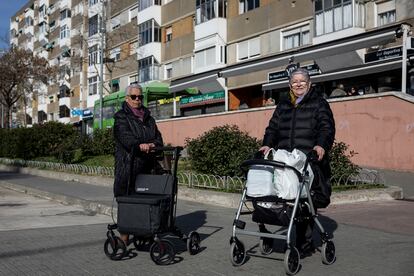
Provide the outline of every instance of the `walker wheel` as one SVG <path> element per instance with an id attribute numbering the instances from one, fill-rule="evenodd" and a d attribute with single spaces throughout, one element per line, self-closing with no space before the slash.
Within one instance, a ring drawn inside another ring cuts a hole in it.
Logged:
<path id="1" fill-rule="evenodd" d="M 333 264 L 335 262 L 336 258 L 335 251 L 335 247 L 334 243 L 330 240 L 324 242 L 322 246 L 321 250 L 322 256 L 321 254 L 322 259 L 322 262 L 327 265 Z"/>
<path id="2" fill-rule="evenodd" d="M 127 249 L 126 248 L 125 244 L 119 237 L 115 236 L 113 237 L 108 237 L 105 242 L 104 247 L 104 251 L 106 256 L 112 260 L 119 260 L 123 258 L 126 254 Z"/>
<path id="3" fill-rule="evenodd" d="M 273 251 L 273 240 L 269 238 L 260 238 L 259 246 L 260 250 L 263 255 L 268 255 L 272 253 Z"/>
<path id="4" fill-rule="evenodd" d="M 231 261 L 234 267 L 235 266 L 241 266 L 245 261 L 246 257 L 246 253 L 245 248 L 242 242 L 237 239 L 231 243 L 230 252 Z"/>
<path id="5" fill-rule="evenodd" d="M 194 255 L 198 253 L 200 249 L 200 236 L 197 232 L 193 231 L 191 231 L 188 236 L 187 241 L 187 250 L 189 251 L 190 255 Z"/>
<path id="6" fill-rule="evenodd" d="M 162 239 L 157 242 L 155 242 L 151 245 L 150 250 L 150 254 L 151 258 L 156 264 L 161 265 L 167 265 L 171 263 L 174 260 L 175 256 L 175 252 L 173 244 L 169 241 L 164 239 Z"/>
<path id="7" fill-rule="evenodd" d="M 299 271 L 300 265 L 300 256 L 298 251 L 295 246 L 294 248 L 293 246 L 289 248 L 288 248 L 285 253 L 284 262 L 285 271 L 287 275 L 294 275 Z"/>

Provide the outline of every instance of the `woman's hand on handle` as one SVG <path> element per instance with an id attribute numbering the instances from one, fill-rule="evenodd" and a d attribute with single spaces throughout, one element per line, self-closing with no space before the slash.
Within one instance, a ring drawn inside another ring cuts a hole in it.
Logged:
<path id="1" fill-rule="evenodd" d="M 155 147 L 155 144 L 153 143 L 144 143 L 139 145 L 140 151 L 147 153 L 148 153 L 152 150 L 151 149 Z"/>
<path id="2" fill-rule="evenodd" d="M 263 146 L 259 149 L 260 153 L 261 151 L 265 156 L 266 154 L 270 149 L 270 147 L 268 146 Z"/>
<path id="3" fill-rule="evenodd" d="M 315 150 L 318 156 L 318 161 L 321 161 L 323 159 L 325 152 L 324 148 L 318 145 L 317 145 L 312 149 Z"/>

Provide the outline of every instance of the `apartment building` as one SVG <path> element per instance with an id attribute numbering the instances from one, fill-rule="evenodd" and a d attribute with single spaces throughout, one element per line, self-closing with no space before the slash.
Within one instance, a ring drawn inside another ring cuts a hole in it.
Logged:
<path id="1" fill-rule="evenodd" d="M 395 32 L 402 24 L 411 25 L 414 20 L 414 1 L 407 0 L 159 0 L 31 0 L 10 19 L 11 44 L 32 50 L 60 68 L 57 83 L 38 87 L 34 90 L 26 112 L 32 119 L 33 123 L 52 120 L 83 125 L 86 129 L 92 127 L 91 117 L 100 117 L 100 109 L 94 109 L 95 102 L 102 96 L 123 89 L 132 82 L 138 82 L 144 85 L 153 82 L 164 82 L 170 84 L 170 92 L 178 95 L 185 89 L 196 88 L 200 94 L 192 96 L 182 96 L 178 102 L 163 101 L 149 103 L 155 115 L 160 110 L 167 110 L 161 118 L 177 115 L 185 116 L 239 109 L 242 104 L 252 107 L 262 107 L 266 99 L 271 98 L 276 100 L 287 91 L 287 67 L 299 66 L 308 68 L 313 76 L 315 89 L 328 96 L 339 83 L 347 89 L 354 87 L 368 93 L 392 90 L 401 90 L 402 38 L 395 37 Z M 409 66 L 407 80 L 408 93 L 414 92 L 414 77 Z M 103 106 L 103 115 L 112 113 L 105 110 Z M 102 75 L 104 85 L 100 86 Z"/>
<path id="2" fill-rule="evenodd" d="M 277 101 L 281 94 L 288 92 L 288 67 L 305 67 L 312 73 L 315 89 L 328 96 L 337 85 L 342 84 L 347 89 L 354 87 L 366 93 L 402 90 L 402 73 L 403 37 L 397 38 L 395 32 L 403 24 L 407 24 L 408 34 L 414 18 L 414 2 L 403 0 L 293 0 L 286 1 L 266 0 L 231 0 L 225 1 L 201 0 L 196 2 L 194 52 L 194 60 L 201 49 L 205 56 L 216 56 L 209 59 L 210 65 L 197 69 L 198 61 L 193 61 L 193 73 L 188 76 L 173 78 L 171 82 L 171 91 L 179 90 L 187 87 L 223 87 L 225 96 L 224 109 L 229 110 L 239 109 L 242 103 L 250 107 L 259 107 L 264 105 L 266 99 L 271 98 Z M 220 38 L 215 47 L 199 47 L 215 36 Z M 221 41 L 225 46 L 225 59 L 223 68 L 220 58 Z M 408 82 L 407 92 L 414 93 L 414 83 Z M 409 66 L 407 79 L 413 80 L 413 73 Z M 220 12 L 220 5 L 226 6 L 226 12 Z M 409 50 L 408 57 L 412 54 Z"/>

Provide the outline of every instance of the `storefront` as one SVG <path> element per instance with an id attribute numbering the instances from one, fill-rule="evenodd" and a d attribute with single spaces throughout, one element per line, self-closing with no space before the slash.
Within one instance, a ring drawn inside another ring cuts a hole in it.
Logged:
<path id="1" fill-rule="evenodd" d="M 185 116 L 205 114 L 215 113 L 224 111 L 225 91 L 221 89 L 221 91 L 212 92 L 204 94 L 197 95 L 186 97 L 182 97 L 179 102 L 180 114 L 181 116 Z"/>

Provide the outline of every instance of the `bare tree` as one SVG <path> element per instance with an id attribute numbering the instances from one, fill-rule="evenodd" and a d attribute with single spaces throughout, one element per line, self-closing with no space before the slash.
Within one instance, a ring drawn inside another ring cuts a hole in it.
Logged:
<path id="1" fill-rule="evenodd" d="M 32 85 L 39 82 L 47 84 L 50 78 L 56 74 L 56 68 L 49 65 L 47 60 L 41 57 L 34 56 L 32 52 L 27 50 L 12 47 L 0 57 L 0 102 L 5 108 L 6 122 L 6 127 L 11 127 L 11 112 L 13 105 L 20 100 L 25 98 L 27 94 L 30 94 Z"/>

